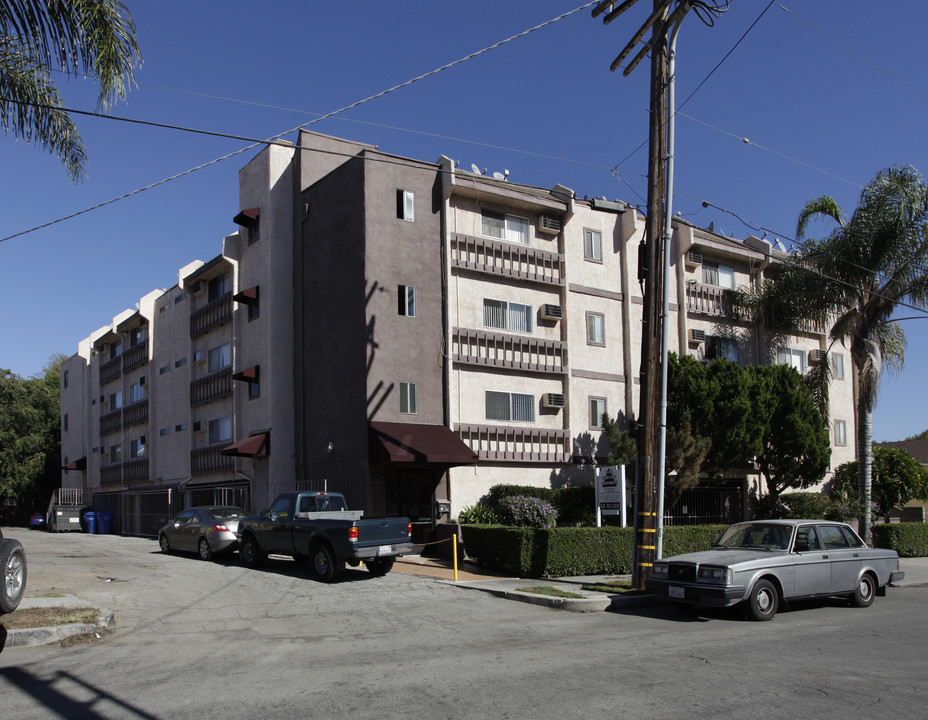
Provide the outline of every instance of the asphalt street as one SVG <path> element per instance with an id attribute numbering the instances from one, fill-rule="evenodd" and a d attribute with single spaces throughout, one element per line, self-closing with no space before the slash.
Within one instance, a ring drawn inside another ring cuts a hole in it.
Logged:
<path id="1" fill-rule="evenodd" d="M 112 536 L 55 535 L 3 529 L 24 543 L 29 561 L 28 597 L 71 593 L 115 614 L 114 630 L 71 646 L 9 647 L 0 651 L 0 712 L 4 718 L 255 718 L 332 717 L 545 718 L 607 715 L 650 718 L 737 717 L 756 713 L 844 718 L 853 713 L 892 713 L 906 717 L 921 716 L 928 701 L 924 678 L 926 588 L 892 588 L 869 609 L 854 609 L 839 600 L 802 604 L 766 623 L 748 623 L 736 612 L 693 613 L 653 604 L 603 612 L 573 613 L 502 599 L 469 586 L 403 572 L 376 579 L 362 570 L 348 570 L 341 581 L 327 586 L 310 580 L 306 569 L 289 560 L 273 560 L 261 571 L 244 570 L 235 559 L 207 564 L 191 556 L 162 556 L 153 540 Z"/>

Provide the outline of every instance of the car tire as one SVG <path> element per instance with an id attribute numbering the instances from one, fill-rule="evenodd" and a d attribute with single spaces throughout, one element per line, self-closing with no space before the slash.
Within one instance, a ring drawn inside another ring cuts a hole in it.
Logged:
<path id="1" fill-rule="evenodd" d="M 212 552 L 206 537 L 201 537 L 198 542 L 198 554 L 201 560 L 206 561 L 210 561 L 212 558 Z"/>
<path id="2" fill-rule="evenodd" d="M 170 543 L 166 535 L 163 533 L 159 535 L 159 545 L 162 553 L 167 554 L 171 554 L 172 550 L 171 551 Z"/>
<path id="3" fill-rule="evenodd" d="M 253 536 L 249 535 L 241 540 L 241 545 L 239 551 L 241 561 L 244 566 L 252 569 L 256 569 L 264 565 L 265 557 Z"/>
<path id="4" fill-rule="evenodd" d="M 22 545 L 19 541 L 12 539 L 1 539 L 0 544 L 0 613 L 11 613 L 17 608 L 24 594 L 26 584 L 27 570 L 26 560 Z"/>
<path id="5" fill-rule="evenodd" d="M 390 572 L 394 565 L 396 557 L 388 557 L 386 558 L 382 558 L 366 560 L 365 563 L 369 572 L 375 576 L 383 576 Z"/>
<path id="6" fill-rule="evenodd" d="M 334 554 L 328 546 L 323 544 L 316 544 L 310 551 L 310 569 L 313 576 L 317 579 L 324 582 L 333 582 L 340 575 L 341 568 L 336 561 Z"/>
<path id="7" fill-rule="evenodd" d="M 873 602 L 876 592 L 876 582 L 872 574 L 868 572 L 863 575 L 858 582 L 854 592 L 849 597 L 851 603 L 854 607 L 863 608 L 869 607 Z"/>
<path id="8" fill-rule="evenodd" d="M 747 604 L 747 614 L 749 618 L 758 621 L 766 621 L 772 619 L 776 613 L 779 599 L 777 590 L 773 583 L 767 580 L 759 580 L 752 589 Z"/>

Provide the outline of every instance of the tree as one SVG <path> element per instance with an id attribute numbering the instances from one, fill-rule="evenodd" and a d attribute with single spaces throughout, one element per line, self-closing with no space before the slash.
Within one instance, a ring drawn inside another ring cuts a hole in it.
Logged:
<path id="1" fill-rule="evenodd" d="M 83 73 L 94 76 L 99 84 L 98 109 L 104 109 L 125 96 L 127 88 L 134 80 L 133 68 L 141 62 L 134 23 L 124 3 L 118 0 L 0 0 L 0 125 L 4 131 L 28 142 L 36 141 L 62 161 L 73 183 L 83 178 L 86 156 L 83 141 L 63 104 L 51 74 L 56 65 L 69 76 Z"/>
<path id="2" fill-rule="evenodd" d="M 878 447 L 874 448 L 872 467 L 872 501 L 884 515 L 894 508 L 901 508 L 913 499 L 928 501 L 928 470 L 923 466 L 908 452 L 900 448 Z M 856 459 L 838 467 L 826 490 L 835 499 L 848 504 L 855 504 L 860 502 L 858 483 L 859 464 Z"/>
<path id="3" fill-rule="evenodd" d="M 42 376 L 23 379 L 7 370 L 0 370 L 0 498 L 12 500 L 21 511 L 31 512 L 47 503 L 52 489 L 60 486 L 60 398 L 59 393 L 60 365 L 65 356 L 57 355 L 51 358 L 44 368 Z"/>
<path id="4" fill-rule="evenodd" d="M 809 221 L 818 218 L 833 222 L 835 227 L 825 238 L 806 240 L 775 278 L 761 283 L 755 290 L 739 294 L 738 303 L 774 332 L 795 334 L 814 325 L 829 328 L 829 344 L 842 343 L 850 348 L 858 383 L 857 415 L 859 472 L 858 482 L 862 505 L 860 522 L 861 536 L 870 541 L 871 516 L 872 414 L 882 368 L 900 369 L 904 359 L 905 336 L 900 326 L 891 318 L 902 304 L 924 310 L 928 305 L 928 241 L 925 230 L 928 222 L 928 192 L 924 178 L 911 167 L 892 167 L 880 172 L 861 193 L 859 204 L 848 220 L 833 198 L 824 196 L 810 202 L 800 212 L 797 228 L 797 239 L 804 240 Z"/>

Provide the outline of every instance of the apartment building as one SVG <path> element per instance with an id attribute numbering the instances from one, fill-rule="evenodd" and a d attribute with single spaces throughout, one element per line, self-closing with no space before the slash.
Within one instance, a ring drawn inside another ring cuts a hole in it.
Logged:
<path id="1" fill-rule="evenodd" d="M 645 218 L 619 201 L 579 198 L 563 185 L 546 190 L 463 169 L 446 156 L 432 163 L 387 154 L 373 146 L 302 131 L 296 146 L 270 145 L 240 171 L 238 231 L 224 238 L 219 256 L 180 269 L 176 286 L 152 292 L 83 341 L 62 368 L 63 486 L 86 488 L 96 508 L 116 511 L 118 531 L 147 534 L 180 508 L 203 502 L 231 502 L 260 510 L 281 490 L 318 487 L 345 493 L 352 504 L 374 514 L 410 516 L 419 541 L 499 483 L 557 486 L 590 483 L 609 451 L 600 427 L 603 413 L 623 421 L 637 413 L 642 297 L 636 271 Z M 761 279 L 787 256 L 757 237 L 738 241 L 678 222 L 671 246 L 671 350 L 707 360 L 721 356 L 744 364 L 786 361 L 801 370 L 824 357 L 826 338 L 820 332 L 780 339 L 731 316 L 728 291 Z M 853 382 L 843 374 L 848 355 L 833 351 L 834 466 L 853 457 Z M 735 470 L 722 491 L 737 499 L 735 514 L 757 477 L 752 467 Z"/>

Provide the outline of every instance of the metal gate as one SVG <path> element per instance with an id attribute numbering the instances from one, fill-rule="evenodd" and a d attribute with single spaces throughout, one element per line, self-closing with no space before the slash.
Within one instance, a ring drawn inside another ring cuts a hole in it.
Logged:
<path id="1" fill-rule="evenodd" d="M 744 508 L 742 484 L 739 480 L 737 485 L 722 485 L 699 487 L 683 492 L 678 502 L 664 514 L 664 525 L 730 524 L 744 519 Z"/>

